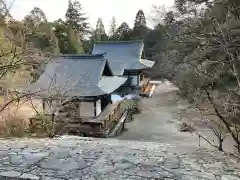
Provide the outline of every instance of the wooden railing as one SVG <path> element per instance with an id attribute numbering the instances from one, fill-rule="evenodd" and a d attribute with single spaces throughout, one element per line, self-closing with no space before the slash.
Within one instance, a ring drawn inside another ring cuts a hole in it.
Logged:
<path id="1" fill-rule="evenodd" d="M 114 137 L 120 135 L 121 133 L 124 129 L 124 125 L 128 115 L 128 110 L 125 110 L 124 113 L 122 113 L 121 117 L 120 117 L 118 122 L 112 131 L 110 132 L 109 137 Z"/>
<path id="2" fill-rule="evenodd" d="M 109 116 L 109 120 L 113 120 L 115 117 L 116 119 L 116 117 L 119 113 L 120 107 L 120 103 L 118 103 L 116 107 L 111 113 Z"/>
<path id="3" fill-rule="evenodd" d="M 148 80 L 150 79 L 144 79 L 142 84 L 141 91 L 143 93 L 144 93 L 148 86 L 150 81 Z"/>
<path id="4" fill-rule="evenodd" d="M 122 104 L 118 103 L 117 105 L 109 115 L 104 121 L 104 129 L 108 129 L 109 128 L 109 124 L 111 124 L 111 122 L 119 118 L 120 118 L 121 115 L 120 106 Z"/>

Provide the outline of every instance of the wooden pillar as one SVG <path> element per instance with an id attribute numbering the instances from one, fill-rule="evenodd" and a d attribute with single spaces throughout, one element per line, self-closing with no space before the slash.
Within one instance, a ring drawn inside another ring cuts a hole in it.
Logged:
<path id="1" fill-rule="evenodd" d="M 140 80 L 141 82 L 144 78 L 144 75 L 142 71 L 140 74 Z"/>
<path id="2" fill-rule="evenodd" d="M 80 118 L 80 101 L 77 101 L 75 106 L 76 108 L 76 117 L 79 118 Z"/>
<path id="3" fill-rule="evenodd" d="M 78 114 L 77 112 L 79 119 L 81 116 L 81 99 L 78 103 Z"/>
<path id="4" fill-rule="evenodd" d="M 140 73 L 137 73 L 137 86 L 141 85 L 140 84 Z"/>
<path id="5" fill-rule="evenodd" d="M 97 110 L 96 107 L 97 109 L 96 104 L 96 99 L 94 99 L 94 116 L 97 116 Z"/>

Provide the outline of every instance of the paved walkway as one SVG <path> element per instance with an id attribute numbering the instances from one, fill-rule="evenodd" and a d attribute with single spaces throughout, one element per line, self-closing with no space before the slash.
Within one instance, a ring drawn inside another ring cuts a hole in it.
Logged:
<path id="1" fill-rule="evenodd" d="M 166 83 L 162 83 L 157 86 L 151 98 L 144 98 L 141 103 L 143 109 L 142 113 L 135 116 L 133 121 L 126 124 L 126 131 L 118 139 L 128 140 L 147 141 L 153 142 L 168 143 L 178 146 L 184 144 L 188 145 L 190 147 L 198 147 L 198 138 L 192 134 L 188 133 L 179 132 L 180 123 L 179 118 L 180 109 L 180 105 L 177 99 L 176 92 L 176 88 L 170 84 Z"/>
<path id="2" fill-rule="evenodd" d="M 177 94 L 176 95 L 177 88 L 171 84 L 167 82 L 163 82 L 157 86 L 151 98 L 147 98 L 143 99 L 142 104 L 143 109 L 142 113 L 135 116 L 134 121 L 127 123 L 126 126 L 127 130 L 118 138 L 125 140 L 148 141 L 153 142 L 168 143 L 172 144 L 176 146 L 181 146 L 182 144 L 186 144 L 190 150 L 199 146 L 199 139 L 197 135 L 186 132 L 179 132 L 179 128 L 181 123 L 180 119 L 182 118 L 189 123 L 194 125 L 198 132 L 213 142 L 213 141 L 217 142 L 216 136 L 214 135 L 212 130 L 207 127 L 205 122 L 201 121 L 202 117 L 200 113 L 196 112 L 186 101 L 180 100 Z M 234 143 L 231 137 L 229 136 L 224 140 L 223 147 L 226 152 L 235 152 Z M 201 147 L 214 148 L 208 144 L 205 140 L 201 139 L 200 143 Z M 188 111 L 181 111 L 185 109 Z"/>
<path id="3" fill-rule="evenodd" d="M 21 180 L 106 180 L 236 180 L 240 179 L 240 165 L 236 159 L 219 152 L 208 152 L 202 148 L 187 154 L 185 151 L 179 152 L 179 148 L 170 144 L 145 142 L 127 141 L 112 139 L 98 139 L 71 137 L 61 137 L 63 138 L 53 140 L 45 139 L 38 140 L 36 139 L 22 139 L 0 140 L 1 145 L 0 152 L 0 180 L 7 180 L 14 179 Z M 185 147 L 179 147 L 182 149 Z"/>

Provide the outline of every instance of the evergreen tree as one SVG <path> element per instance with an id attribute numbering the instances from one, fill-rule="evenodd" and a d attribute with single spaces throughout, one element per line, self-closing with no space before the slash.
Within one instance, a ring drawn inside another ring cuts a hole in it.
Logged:
<path id="1" fill-rule="evenodd" d="M 68 4 L 68 8 L 65 16 L 66 20 L 66 24 L 71 25 L 74 31 L 77 32 L 82 35 L 87 34 L 89 31 L 89 23 L 87 22 L 87 18 L 85 16 L 85 12 L 84 14 L 83 9 L 80 3 L 77 1 L 71 2 L 73 1 L 69 0 Z"/>
<path id="2" fill-rule="evenodd" d="M 84 53 L 82 46 L 82 41 L 79 35 L 74 30 L 71 25 L 66 24 L 62 19 L 60 19 L 54 22 L 55 33 L 58 40 L 60 52 L 64 54 L 80 54 Z"/>
<path id="3" fill-rule="evenodd" d="M 110 25 L 109 38 L 111 40 L 116 40 L 116 29 L 117 31 L 116 23 L 116 19 L 113 15 Z"/>
<path id="4" fill-rule="evenodd" d="M 57 21 L 54 21 L 54 30 L 55 34 L 58 39 L 59 49 L 60 49 L 60 53 L 66 53 L 66 48 L 65 48 L 67 40 L 67 27 L 65 23 L 62 19 L 58 19 Z"/>
<path id="5" fill-rule="evenodd" d="M 137 13 L 135 21 L 133 30 L 132 34 L 132 38 L 135 39 L 144 39 L 145 36 L 147 32 L 146 19 L 144 12 L 141 10 L 140 9 Z"/>
<path id="6" fill-rule="evenodd" d="M 167 12 L 164 19 L 164 23 L 168 26 L 172 25 L 175 21 L 175 16 L 173 11 L 168 11 L 170 12 Z"/>
<path id="7" fill-rule="evenodd" d="M 105 29 L 103 22 L 101 18 L 99 18 L 97 22 L 97 23 L 94 35 L 94 40 L 97 41 L 104 41 L 108 39 L 108 38 L 106 34 Z"/>
<path id="8" fill-rule="evenodd" d="M 80 1 L 73 1 L 69 0 L 68 4 L 68 8 L 65 17 L 66 17 L 66 21 L 65 23 L 66 29 L 65 27 L 66 32 L 63 34 L 67 34 L 67 37 L 64 43 L 64 48 L 61 50 L 64 51 L 66 53 L 83 53 L 82 42 L 84 38 L 84 34 L 85 35 L 89 33 L 89 25 L 85 16 L 85 14 L 83 11 L 82 5 L 78 2 Z"/>
<path id="9" fill-rule="evenodd" d="M 124 22 L 117 28 L 116 32 L 116 36 L 115 34 L 117 40 L 123 41 L 127 41 L 131 40 L 131 31 L 132 31 L 129 27 L 129 25 L 125 22 Z"/>
<path id="10" fill-rule="evenodd" d="M 144 40 L 144 46 L 145 58 L 149 59 L 153 59 L 158 53 L 159 52 L 163 53 L 166 48 L 166 41 L 167 41 L 165 37 L 165 26 L 160 24 L 158 24 L 158 25 L 154 27 L 154 29 L 148 32 Z"/>
<path id="11" fill-rule="evenodd" d="M 79 37 L 78 38 L 74 32 L 73 28 L 70 26 L 68 26 L 67 33 L 67 41 L 65 49 L 67 54 L 83 54 L 84 52 L 83 50 L 81 41 Z"/>

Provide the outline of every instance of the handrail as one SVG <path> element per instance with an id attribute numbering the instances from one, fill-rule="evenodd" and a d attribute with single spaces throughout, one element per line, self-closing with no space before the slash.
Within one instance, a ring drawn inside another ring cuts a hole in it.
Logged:
<path id="1" fill-rule="evenodd" d="M 128 110 L 125 110 L 125 111 L 121 116 L 118 123 L 109 135 L 110 137 L 114 137 L 114 136 L 118 135 L 118 130 L 119 132 L 120 128 L 125 121 L 128 114 Z"/>
<path id="2" fill-rule="evenodd" d="M 148 79 L 148 81 L 142 88 L 142 93 L 144 93 L 148 86 L 150 81 Z"/>
<path id="3" fill-rule="evenodd" d="M 85 122 L 100 123 L 105 121 L 106 120 L 114 119 L 113 118 L 114 116 L 117 111 L 120 107 L 120 103 L 116 104 L 110 104 L 96 117 L 84 120 L 82 121 Z"/>

